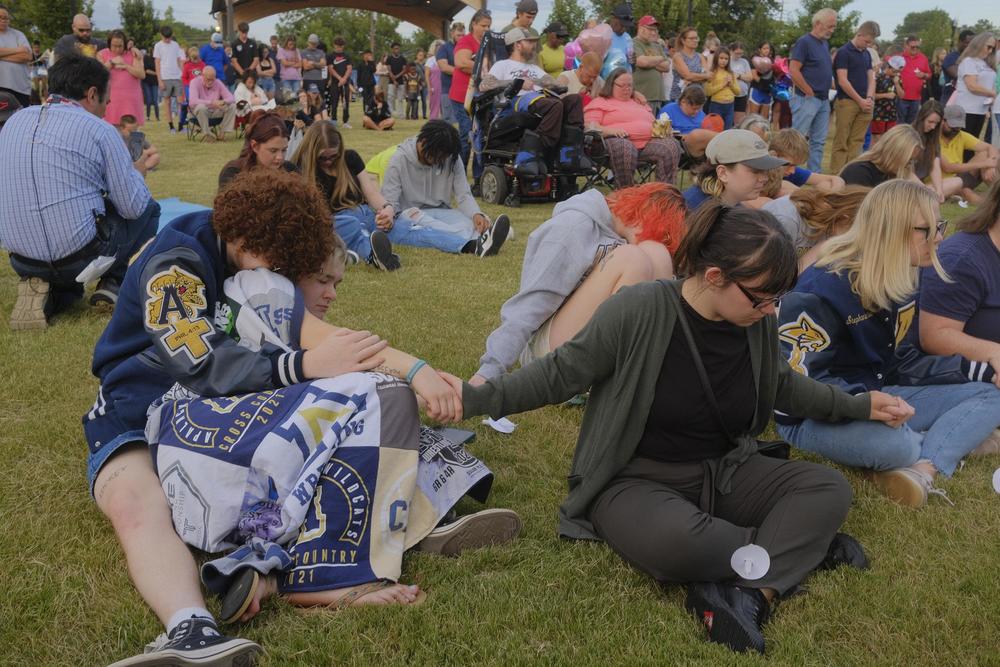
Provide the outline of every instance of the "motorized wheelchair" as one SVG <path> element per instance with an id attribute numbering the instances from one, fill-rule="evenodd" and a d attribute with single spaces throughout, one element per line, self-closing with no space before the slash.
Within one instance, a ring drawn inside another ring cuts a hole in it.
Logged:
<path id="1" fill-rule="evenodd" d="M 590 179 L 596 170 L 587 160 L 569 167 L 561 166 L 558 156 L 560 146 L 547 149 L 539 142 L 530 139 L 541 117 L 529 111 L 520 111 L 513 109 L 524 80 L 517 79 L 504 88 L 498 88 L 479 95 L 473 101 L 474 123 L 474 142 L 483 168 L 480 184 L 483 199 L 490 203 L 518 206 L 523 201 L 561 201 L 580 192 L 579 179 Z M 530 167 L 524 165 L 524 156 L 526 152 L 531 154 Z M 565 91 L 551 89 L 545 94 L 558 94 Z"/>

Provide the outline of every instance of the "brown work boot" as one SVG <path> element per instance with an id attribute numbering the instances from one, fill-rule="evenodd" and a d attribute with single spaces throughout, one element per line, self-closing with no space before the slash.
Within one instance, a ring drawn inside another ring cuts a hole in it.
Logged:
<path id="1" fill-rule="evenodd" d="M 50 297 L 50 285 L 42 279 L 35 277 L 19 280 L 17 288 L 17 298 L 10 319 L 10 329 L 15 330 L 32 330 L 43 329 L 47 327 L 45 308 Z"/>

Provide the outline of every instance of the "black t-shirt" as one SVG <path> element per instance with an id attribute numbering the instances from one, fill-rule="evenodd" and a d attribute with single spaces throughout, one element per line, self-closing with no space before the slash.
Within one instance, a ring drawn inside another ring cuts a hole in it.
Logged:
<path id="1" fill-rule="evenodd" d="M 143 66 L 145 71 L 153 71 L 155 74 L 145 74 L 144 83 L 153 86 L 158 86 L 158 80 L 155 71 L 155 60 L 151 52 L 143 57 Z"/>
<path id="2" fill-rule="evenodd" d="M 400 83 L 402 82 L 401 75 L 407 63 L 406 59 L 403 55 L 395 56 L 390 54 L 387 59 L 387 64 L 393 76 L 397 78 Z"/>
<path id="3" fill-rule="evenodd" d="M 375 62 L 370 63 L 362 61 L 356 68 L 357 76 L 357 83 L 358 87 L 368 90 L 374 89 L 376 83 L 375 76 Z"/>
<path id="4" fill-rule="evenodd" d="M 850 163 L 843 168 L 840 175 L 844 180 L 847 185 L 856 185 L 870 187 L 874 187 L 888 180 L 892 177 L 882 171 L 873 163 L 869 161 L 859 161 Z"/>
<path id="5" fill-rule="evenodd" d="M 227 163 L 219 174 L 218 185 L 219 190 L 223 189 L 235 176 L 244 170 L 244 163 L 242 159 L 237 158 Z M 291 173 L 298 171 L 298 167 L 293 163 L 286 160 L 281 167 L 284 170 Z"/>
<path id="6" fill-rule="evenodd" d="M 365 115 L 377 124 L 386 119 L 391 118 L 391 112 L 387 103 L 378 104 L 372 101 L 372 103 L 365 108 Z"/>
<path id="7" fill-rule="evenodd" d="M 347 169 L 353 180 L 356 188 L 360 192 L 361 188 L 358 176 L 365 170 L 365 165 L 364 161 L 356 151 L 349 149 L 343 154 Z M 320 169 L 318 175 L 318 184 L 326 199 L 329 201 L 332 195 L 334 187 L 336 183 L 336 178 L 328 175 Z"/>
<path id="8" fill-rule="evenodd" d="M 245 43 L 238 38 L 231 43 L 233 57 L 244 71 L 249 68 L 255 58 L 259 58 L 259 44 L 253 39 L 249 37 Z"/>
<path id="9" fill-rule="evenodd" d="M 344 76 L 347 70 L 347 67 L 352 64 L 350 57 L 344 52 L 331 52 L 327 54 L 328 65 L 330 65 L 338 76 Z"/>
<path id="10" fill-rule="evenodd" d="M 719 424 L 701 383 L 687 339 L 679 322 L 674 330 L 664 358 L 644 432 L 637 449 L 636 456 L 670 462 L 696 461 L 724 456 L 733 446 Z M 734 436 L 746 432 L 752 421 L 756 406 L 756 397 L 746 328 L 723 321 L 711 321 L 702 317 L 682 298 L 682 304 L 719 408 L 728 429 Z"/>

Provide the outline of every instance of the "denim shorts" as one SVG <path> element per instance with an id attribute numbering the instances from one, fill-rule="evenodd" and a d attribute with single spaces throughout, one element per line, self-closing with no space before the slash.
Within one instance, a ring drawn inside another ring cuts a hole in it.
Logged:
<path id="1" fill-rule="evenodd" d="M 749 96 L 752 102 L 760 106 L 770 105 L 772 102 L 772 98 L 771 94 L 762 92 L 755 88 L 751 88 Z"/>
<path id="2" fill-rule="evenodd" d="M 87 468 L 88 486 L 91 496 L 94 497 L 94 485 L 99 472 L 112 456 L 125 446 L 133 444 L 147 445 L 144 431 L 138 430 L 123 433 L 106 443 L 98 443 L 100 447 L 88 454 Z"/>

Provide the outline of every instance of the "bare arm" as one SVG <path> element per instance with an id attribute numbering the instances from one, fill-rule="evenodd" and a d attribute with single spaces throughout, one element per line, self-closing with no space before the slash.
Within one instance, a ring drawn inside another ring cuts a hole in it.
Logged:
<path id="1" fill-rule="evenodd" d="M 996 372 L 1000 373 L 1000 343 L 974 337 L 963 332 L 964 323 L 953 319 L 923 311 L 921 311 L 919 324 L 920 344 L 926 353 L 944 355 L 959 354 L 970 360 L 990 363 Z"/>
<path id="2" fill-rule="evenodd" d="M 663 56 L 657 56 L 644 55 L 636 57 L 636 66 L 645 69 L 651 69 L 656 67 L 667 59 Z"/>
<path id="3" fill-rule="evenodd" d="M 996 92 L 988 88 L 979 85 L 978 80 L 978 76 L 974 74 L 967 74 L 962 78 L 965 84 L 970 93 L 991 98 L 995 97 Z"/>
<path id="4" fill-rule="evenodd" d="M 448 75 L 452 75 L 454 71 L 455 67 L 448 63 L 447 59 L 437 59 L 437 63 L 439 68 L 441 72 Z"/>
<path id="5" fill-rule="evenodd" d="M 814 97 L 815 93 L 805 80 L 801 72 L 802 68 L 802 64 L 800 61 L 792 60 L 789 63 L 789 74 L 796 88 L 802 91 L 807 97 Z"/>
<path id="6" fill-rule="evenodd" d="M 0 60 L 13 63 L 22 64 L 30 63 L 32 59 L 32 53 L 30 47 L 26 46 L 21 46 L 12 48 L 0 48 Z"/>
<path id="7" fill-rule="evenodd" d="M 453 70 L 456 69 L 468 74 L 472 73 L 474 66 L 474 55 L 472 51 L 468 49 L 463 49 L 455 52 L 455 64 Z"/>
<path id="8" fill-rule="evenodd" d="M 684 80 L 695 82 L 700 81 L 704 81 L 710 78 L 710 75 L 704 72 L 698 73 L 692 72 L 684 61 L 679 52 L 674 54 L 673 61 L 675 72 L 681 76 Z"/>
<path id="9" fill-rule="evenodd" d="M 145 72 L 142 57 L 138 50 L 133 49 L 132 53 L 133 57 L 132 65 L 126 65 L 126 71 L 135 78 L 141 80 L 145 78 Z"/>

